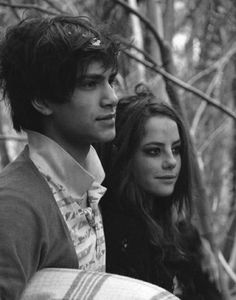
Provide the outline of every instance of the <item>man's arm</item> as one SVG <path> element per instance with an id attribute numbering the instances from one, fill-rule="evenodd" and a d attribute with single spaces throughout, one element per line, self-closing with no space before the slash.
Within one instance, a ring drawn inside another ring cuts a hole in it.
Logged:
<path id="1" fill-rule="evenodd" d="M 41 248 L 40 244 L 41 238 L 41 231 L 39 218 L 32 205 L 19 196 L 15 194 L 17 192 L 12 193 L 0 192 L 0 291 L 1 299 L 4 300 L 19 299 L 20 295 L 22 292 L 31 276 L 35 273 L 38 268 Z"/>

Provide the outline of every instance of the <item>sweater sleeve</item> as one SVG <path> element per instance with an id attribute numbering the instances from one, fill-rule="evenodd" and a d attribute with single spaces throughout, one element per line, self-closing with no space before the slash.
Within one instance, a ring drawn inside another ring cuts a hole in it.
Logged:
<path id="1" fill-rule="evenodd" d="M 42 220 L 36 210 L 30 202 L 25 200 L 26 195 L 20 195 L 13 191 L 0 190 L 0 294 L 2 300 L 10 300 L 19 299 L 22 292 L 30 278 L 37 271 L 40 261 L 40 253 L 44 244 L 43 241 Z"/>

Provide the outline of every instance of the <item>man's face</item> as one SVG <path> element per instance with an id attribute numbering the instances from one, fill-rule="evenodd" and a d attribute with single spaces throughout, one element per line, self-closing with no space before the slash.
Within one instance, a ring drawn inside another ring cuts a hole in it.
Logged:
<path id="1" fill-rule="evenodd" d="M 115 136 L 115 117 L 117 102 L 118 101 L 112 85 L 114 79 L 114 75 L 111 69 L 105 70 L 100 62 L 92 62 L 89 66 L 85 75 L 81 78 L 77 78 L 77 84 L 73 93 L 70 101 L 62 104 L 50 104 L 52 109 L 50 132 L 51 137 L 64 147 L 67 150 L 71 148 L 80 147 L 80 145 L 89 145 L 95 142 L 106 142 L 112 140 Z"/>

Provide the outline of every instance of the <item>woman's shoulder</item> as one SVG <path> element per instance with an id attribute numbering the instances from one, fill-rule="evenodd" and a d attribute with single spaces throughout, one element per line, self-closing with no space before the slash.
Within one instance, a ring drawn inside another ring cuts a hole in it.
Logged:
<path id="1" fill-rule="evenodd" d="M 145 227 L 142 223 L 139 218 L 127 212 L 111 209 L 102 210 L 104 228 L 107 252 L 106 257 L 107 271 L 110 272 L 126 276 L 149 281 L 149 258 L 150 260 L 149 244 L 146 236 Z"/>
<path id="2" fill-rule="evenodd" d="M 142 220 L 137 216 L 119 208 L 115 206 L 111 206 L 107 207 L 102 207 L 101 210 L 102 215 L 103 219 L 104 227 L 105 232 L 111 232 L 111 236 L 118 232 L 127 236 L 134 236 L 137 234 L 141 234 L 139 233 L 144 232 L 144 228 Z"/>

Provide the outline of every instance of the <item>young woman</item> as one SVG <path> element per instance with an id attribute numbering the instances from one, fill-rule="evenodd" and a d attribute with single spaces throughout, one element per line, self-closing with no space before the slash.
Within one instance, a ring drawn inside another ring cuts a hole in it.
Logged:
<path id="1" fill-rule="evenodd" d="M 149 93 L 140 93 L 136 95 L 121 99 L 118 105 L 116 129 L 116 138 L 113 145 L 113 165 L 106 178 L 108 190 L 102 202 L 102 208 L 107 250 L 107 271 L 144 280 L 160 286 L 172 292 L 182 299 L 200 300 L 221 299 L 215 287 L 209 280 L 208 275 L 202 272 L 200 263 L 201 257 L 201 240 L 196 230 L 191 224 L 191 206 L 192 196 L 191 173 L 191 161 L 190 157 L 188 135 L 182 120 L 174 110 L 165 104 L 159 102 Z"/>

